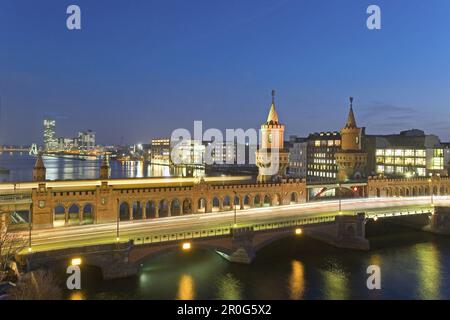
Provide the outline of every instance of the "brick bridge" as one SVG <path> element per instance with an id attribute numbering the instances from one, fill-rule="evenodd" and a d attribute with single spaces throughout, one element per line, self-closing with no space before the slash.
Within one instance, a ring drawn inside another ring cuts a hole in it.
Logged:
<path id="1" fill-rule="evenodd" d="M 171 234 L 136 237 L 125 243 L 106 244 L 31 253 L 20 257 L 29 270 L 41 267 L 50 267 L 64 271 L 74 258 L 81 258 L 84 264 L 99 267 L 105 279 L 110 279 L 131 276 L 137 273 L 142 262 L 160 254 L 173 250 L 183 250 L 183 245 L 189 244 L 191 249 L 206 249 L 215 251 L 230 262 L 247 264 L 251 262 L 259 250 L 279 239 L 303 234 L 337 247 L 350 249 L 369 250 L 369 243 L 365 236 L 365 226 L 368 221 L 383 218 L 397 218 L 398 222 L 419 227 L 438 234 L 450 234 L 450 207 L 438 207 L 429 210 L 379 213 L 372 215 L 361 213 L 354 215 L 324 216 L 315 218 L 305 218 L 280 222 L 262 223 L 235 229 L 228 227 Z"/>

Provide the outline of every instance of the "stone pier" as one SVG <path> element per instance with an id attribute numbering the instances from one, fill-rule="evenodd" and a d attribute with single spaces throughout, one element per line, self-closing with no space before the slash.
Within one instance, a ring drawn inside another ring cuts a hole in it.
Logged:
<path id="1" fill-rule="evenodd" d="M 370 247 L 369 242 L 365 237 L 365 213 L 359 213 L 353 216 L 347 215 L 340 215 L 335 217 L 335 221 L 333 223 L 309 227 L 305 229 L 304 233 L 311 238 L 321 241 L 339 248 L 353 249 L 358 250 L 369 250 Z"/>

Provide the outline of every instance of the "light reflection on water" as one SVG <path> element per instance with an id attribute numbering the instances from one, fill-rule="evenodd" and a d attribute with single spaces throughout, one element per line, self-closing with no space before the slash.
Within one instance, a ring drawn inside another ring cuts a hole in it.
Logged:
<path id="1" fill-rule="evenodd" d="M 289 278 L 289 282 L 290 294 L 289 298 L 292 300 L 298 300 L 303 299 L 304 289 L 305 289 L 304 268 L 303 263 L 297 260 L 293 260 L 291 264 L 292 268 L 292 270 L 291 274 Z"/>
<path id="2" fill-rule="evenodd" d="M 225 299 L 384 299 L 450 299 L 450 288 L 444 284 L 450 282 L 450 239 L 443 237 L 436 238 L 430 235 L 419 233 L 419 238 L 425 238 L 426 242 L 416 242 L 413 234 L 411 243 L 388 247 L 365 252 L 336 249 L 307 238 L 296 238 L 281 240 L 258 252 L 256 259 L 251 265 L 232 264 L 210 251 L 194 250 L 188 254 L 173 252 L 146 261 L 138 277 L 116 281 L 107 281 L 93 290 L 84 292 L 85 298 L 110 298 L 123 297 L 143 299 Z M 368 290 L 366 286 L 367 277 L 366 268 L 371 264 L 380 265 L 382 273 L 382 290 Z"/>
<path id="3" fill-rule="evenodd" d="M 188 274 L 182 274 L 180 278 L 179 283 L 179 287 L 177 297 L 178 300 L 194 300 L 195 298 L 195 291 L 194 280 L 192 276 Z"/>
<path id="4" fill-rule="evenodd" d="M 46 178 L 49 180 L 66 180 L 89 179 L 98 179 L 101 160 L 77 160 L 58 157 L 44 156 L 43 158 L 46 169 Z M 186 175 L 186 169 L 182 168 L 175 168 L 164 165 L 146 164 L 142 162 L 126 162 L 110 161 L 111 175 L 112 178 L 131 178 L 181 176 Z M 36 158 L 25 153 L 0 153 L 0 166 L 10 170 L 10 174 L 0 174 L 0 182 L 13 181 L 30 181 L 32 178 L 32 171 Z M 194 176 L 200 176 L 204 175 L 204 170 L 194 169 Z"/>

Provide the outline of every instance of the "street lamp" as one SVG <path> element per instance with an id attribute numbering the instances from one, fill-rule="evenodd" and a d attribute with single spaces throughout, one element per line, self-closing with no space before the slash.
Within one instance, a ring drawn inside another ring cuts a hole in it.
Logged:
<path id="1" fill-rule="evenodd" d="M 235 228 L 237 225 L 237 211 L 235 201 L 237 194 L 237 192 L 235 191 L 233 191 L 234 195 L 235 195 L 233 200 L 234 212 L 234 222 L 233 227 Z"/>
<path id="2" fill-rule="evenodd" d="M 432 183 L 433 181 L 431 177 L 428 181 L 430 186 L 430 196 L 431 206 L 434 206 L 434 196 L 433 198 L 434 192 Z"/>
<path id="3" fill-rule="evenodd" d="M 341 216 L 342 212 L 342 202 L 341 187 L 341 183 L 339 183 L 338 186 L 338 190 L 339 196 L 338 194 L 339 200 L 339 213 Z"/>
<path id="4" fill-rule="evenodd" d="M 116 208 L 118 208 L 117 213 L 117 217 L 116 221 L 117 219 L 116 228 L 116 241 L 119 242 L 120 236 L 119 231 L 120 233 L 119 229 L 120 225 L 120 213 L 119 200 L 117 200 L 118 207 Z"/>

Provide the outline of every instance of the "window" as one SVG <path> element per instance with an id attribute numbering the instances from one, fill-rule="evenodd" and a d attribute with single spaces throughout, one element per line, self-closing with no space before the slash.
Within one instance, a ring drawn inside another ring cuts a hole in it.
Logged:
<path id="1" fill-rule="evenodd" d="M 269 133 L 268 138 L 268 142 L 271 143 L 272 143 L 272 133 Z"/>

